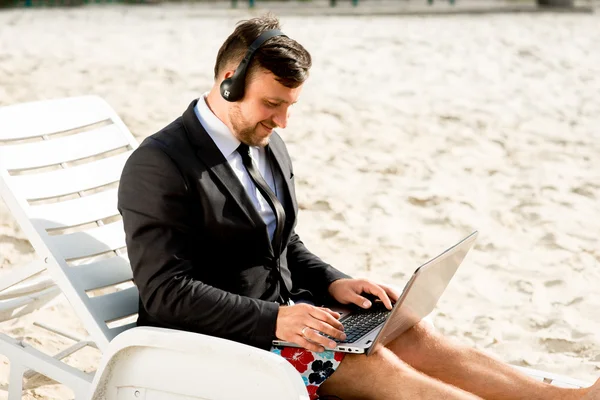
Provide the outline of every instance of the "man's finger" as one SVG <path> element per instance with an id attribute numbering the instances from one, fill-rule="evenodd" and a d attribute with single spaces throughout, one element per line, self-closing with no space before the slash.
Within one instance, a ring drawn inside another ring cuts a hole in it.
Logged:
<path id="1" fill-rule="evenodd" d="M 293 342 L 299 345 L 308 350 L 315 352 L 322 352 L 326 349 L 323 347 L 308 340 L 301 335 L 297 335 L 296 337 L 295 335 Z"/>
<path id="2" fill-rule="evenodd" d="M 342 340 L 346 340 L 346 334 L 341 331 L 324 322 L 320 321 L 316 319 L 313 319 L 312 323 L 307 326 L 337 339 Z"/>
<path id="3" fill-rule="evenodd" d="M 304 333 L 304 338 L 314 343 L 320 344 L 322 346 L 327 349 L 333 349 L 337 346 L 336 342 L 322 335 L 314 329 L 306 329 Z"/>
<path id="4" fill-rule="evenodd" d="M 319 309 L 324 311 L 332 315 L 335 319 L 339 319 L 341 316 L 341 314 L 330 309 L 325 307 L 318 307 Z"/>
<path id="5" fill-rule="evenodd" d="M 327 312 L 315 307 L 309 313 L 310 316 L 318 320 L 323 321 L 330 325 L 339 330 L 343 330 L 343 325 L 331 314 Z"/>
<path id="6" fill-rule="evenodd" d="M 380 284 L 379 286 L 383 288 L 388 295 L 389 297 L 394 303 L 398 301 L 400 294 L 393 288 L 386 285 L 384 285 Z"/>
<path id="7" fill-rule="evenodd" d="M 370 283 L 364 288 L 365 292 L 369 293 L 378 297 L 384 304 L 388 310 L 392 310 L 392 305 L 391 301 L 386 292 L 383 288 L 378 285 Z"/>
<path id="8" fill-rule="evenodd" d="M 354 293 L 352 293 L 349 301 L 354 304 L 365 309 L 367 309 L 371 307 L 372 303 L 366 298 L 358 294 Z"/>

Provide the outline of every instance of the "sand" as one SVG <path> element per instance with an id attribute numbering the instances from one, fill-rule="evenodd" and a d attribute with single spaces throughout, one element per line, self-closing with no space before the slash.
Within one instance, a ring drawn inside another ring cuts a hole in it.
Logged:
<path id="1" fill-rule="evenodd" d="M 476 229 L 480 238 L 440 302 L 433 319 L 438 330 L 460 342 L 483 349 L 508 362 L 593 381 L 600 376 L 600 245 L 600 129 L 600 16 L 596 15 L 555 14 L 411 17 L 281 17 L 285 32 L 305 45 L 313 55 L 314 67 L 287 129 L 281 131 L 294 161 L 300 211 L 298 232 L 311 250 L 346 273 L 402 286 L 417 266 Z M 84 94 L 99 94 L 109 102 L 140 141 L 180 115 L 190 102 L 211 87 L 214 60 L 219 46 L 244 13 L 211 12 L 199 6 L 169 4 L 150 7 L 94 6 L 78 9 L 9 10 L 0 12 L 0 105 Z M 62 300 L 53 306 L 26 318 L 1 324 L 0 330 L 53 352 L 70 342 L 30 325 L 32 320 L 44 320 L 86 334 Z M 32 249 L 4 204 L 0 202 L 0 274 L 4 274 L 33 257 Z M 68 392 L 53 384 L 29 391 L 29 398 L 66 398 Z M 92 371 L 99 356 L 92 351 L 72 362 Z M 0 363 L 0 384 L 6 383 L 6 363 Z"/>

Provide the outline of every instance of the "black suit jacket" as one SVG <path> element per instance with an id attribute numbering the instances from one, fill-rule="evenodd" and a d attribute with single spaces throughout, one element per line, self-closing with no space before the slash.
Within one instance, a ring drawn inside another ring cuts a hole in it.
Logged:
<path id="1" fill-rule="evenodd" d="M 295 231 L 297 208 L 291 159 L 281 138 L 274 132 L 269 147 L 275 161 L 274 170 L 283 176 L 285 187 L 286 220 L 281 255 L 273 254 L 266 226 L 231 167 L 194 114 L 195 100 L 182 116 L 157 133 L 145 139 L 128 160 L 122 173 L 118 195 L 118 207 L 124 222 L 128 254 L 140 296 L 138 325 L 158 326 L 197 332 L 225 338 L 268 349 L 274 336 L 280 296 L 289 293 L 311 297 L 318 303 L 328 298 L 327 288 L 334 281 L 348 276 L 335 269 L 307 250 Z"/>

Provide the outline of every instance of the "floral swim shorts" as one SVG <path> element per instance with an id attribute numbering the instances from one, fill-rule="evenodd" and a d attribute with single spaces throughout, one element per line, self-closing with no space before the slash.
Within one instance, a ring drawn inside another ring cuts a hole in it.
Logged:
<path id="1" fill-rule="evenodd" d="M 305 384 L 311 400 L 318 399 L 317 393 L 318 389 L 323 382 L 333 374 L 345 356 L 345 353 L 326 350 L 320 353 L 301 348 L 285 347 L 272 347 L 271 352 L 280 355 L 293 365 L 298 372 L 300 373 Z"/>

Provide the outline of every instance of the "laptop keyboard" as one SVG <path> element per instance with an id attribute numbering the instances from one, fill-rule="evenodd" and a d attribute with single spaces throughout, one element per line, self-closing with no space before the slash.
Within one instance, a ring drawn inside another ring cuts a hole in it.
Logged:
<path id="1" fill-rule="evenodd" d="M 342 321 L 344 328 L 344 332 L 347 336 L 345 340 L 343 341 L 336 339 L 332 339 L 339 343 L 352 343 L 359 339 L 385 321 L 391 310 L 387 310 L 384 306 L 378 307 L 374 307 L 374 309 L 360 310 L 353 313 L 346 319 Z"/>

